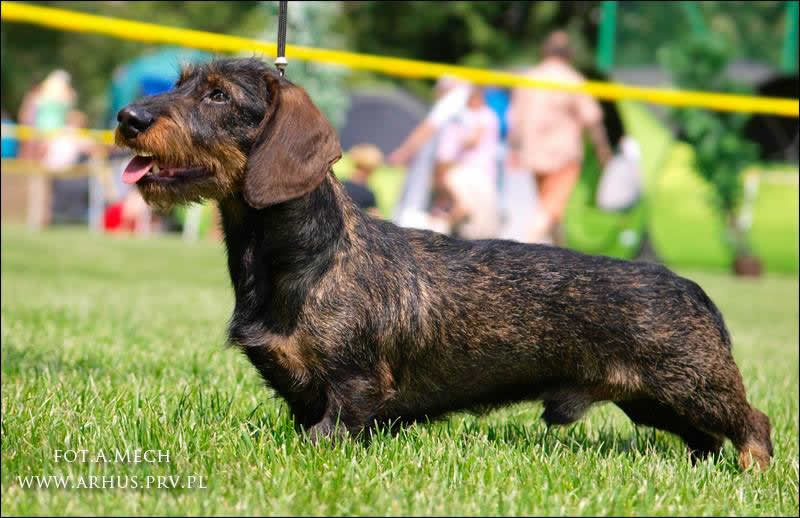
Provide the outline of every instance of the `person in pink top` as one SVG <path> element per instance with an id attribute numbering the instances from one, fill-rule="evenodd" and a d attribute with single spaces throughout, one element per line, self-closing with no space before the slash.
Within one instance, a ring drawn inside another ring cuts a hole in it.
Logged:
<path id="1" fill-rule="evenodd" d="M 583 133 L 588 132 L 602 166 L 610 160 L 612 153 L 603 124 L 603 112 L 598 102 L 589 96 L 551 89 L 520 88 L 513 91 L 508 114 L 510 150 L 507 165 L 508 170 L 519 171 L 534 175 L 539 199 L 527 240 L 537 242 L 553 242 L 553 229 L 561 222 L 570 195 L 579 178 L 583 157 Z M 565 32 L 557 31 L 548 36 L 543 47 L 543 60 L 525 74 L 531 78 L 564 83 L 579 83 L 585 80 L 572 66 L 569 39 Z"/>
<path id="2" fill-rule="evenodd" d="M 493 237 L 497 229 L 497 162 L 500 133 L 500 123 L 495 113 L 485 102 L 483 91 L 477 87 L 471 87 L 465 110 L 446 126 L 442 133 L 437 154 L 436 186 L 440 194 L 440 202 L 449 207 L 449 222 L 453 225 L 463 224 L 459 233 L 465 237 L 472 239 Z"/>

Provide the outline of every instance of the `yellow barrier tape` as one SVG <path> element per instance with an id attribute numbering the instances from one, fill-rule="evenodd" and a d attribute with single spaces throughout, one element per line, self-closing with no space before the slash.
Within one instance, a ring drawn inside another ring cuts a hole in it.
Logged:
<path id="1" fill-rule="evenodd" d="M 2 138 L 15 138 L 19 140 L 30 140 L 38 138 L 51 139 L 77 130 L 71 128 L 66 128 L 54 130 L 43 131 L 31 126 L 11 124 L 3 124 L 0 127 L 2 131 Z M 106 145 L 114 145 L 114 132 L 110 130 L 89 129 L 81 128 L 76 131 L 78 134 L 90 137 Z"/>
<path id="2" fill-rule="evenodd" d="M 446 74 L 462 78 L 477 84 L 511 87 L 535 87 L 585 93 L 604 100 L 631 99 L 666 105 L 705 108 L 720 111 L 741 112 L 800 117 L 800 108 L 796 99 L 761 97 L 669 89 L 648 88 L 601 82 L 589 81 L 578 84 L 569 84 L 530 79 L 516 74 L 412 60 L 290 45 L 286 46 L 287 59 L 309 60 L 380 72 L 389 75 L 423 78 L 435 78 Z M 81 13 L 62 9 L 36 6 L 9 1 L 2 3 L 2 20 L 35 24 L 62 30 L 102 34 L 124 39 L 163 44 L 170 44 L 216 52 L 253 51 L 272 56 L 276 56 L 276 44 L 238 37 L 193 30 L 189 30 Z"/>

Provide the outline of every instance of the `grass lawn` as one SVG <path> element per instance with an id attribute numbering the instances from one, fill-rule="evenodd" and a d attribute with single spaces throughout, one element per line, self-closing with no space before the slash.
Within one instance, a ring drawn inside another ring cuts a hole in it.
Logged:
<path id="1" fill-rule="evenodd" d="M 668 434 L 635 427 L 611 404 L 591 410 L 586 418 L 573 426 L 547 432 L 540 420 L 541 405 L 524 403 L 479 417 L 459 413 L 436 424 L 411 427 L 396 437 L 380 435 L 367 447 L 352 442 L 317 448 L 295 436 L 285 405 L 270 394 L 242 354 L 222 346 L 233 300 L 221 245 L 210 243 L 186 244 L 175 238 L 138 239 L 90 236 L 82 229 L 55 230 L 32 236 L 19 228 L 2 228 L 2 511 L 3 515 L 188 514 L 392 514 L 493 514 L 798 515 L 798 278 L 772 275 L 757 281 L 743 281 L 718 273 L 682 272 L 704 286 L 726 316 L 750 400 L 772 418 L 776 458 L 767 473 L 739 473 L 734 448 L 728 443 L 721 458 L 692 468 L 679 441 Z M 138 476 L 138 489 L 22 489 L 18 476 Z M 169 463 L 105 464 L 55 461 L 56 450 L 87 449 L 89 457 L 127 447 L 169 451 Z M 203 476 L 203 489 L 144 489 L 145 476 Z"/>

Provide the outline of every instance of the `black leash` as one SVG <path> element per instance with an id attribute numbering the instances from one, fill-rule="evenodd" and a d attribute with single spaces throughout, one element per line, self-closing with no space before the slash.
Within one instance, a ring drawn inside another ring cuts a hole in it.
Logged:
<path id="1" fill-rule="evenodd" d="M 285 57 L 286 34 L 287 18 L 287 0 L 280 0 L 279 5 L 278 32 L 277 41 L 277 56 L 275 61 L 275 65 L 282 77 L 284 74 L 284 70 L 287 65 L 287 61 Z"/>

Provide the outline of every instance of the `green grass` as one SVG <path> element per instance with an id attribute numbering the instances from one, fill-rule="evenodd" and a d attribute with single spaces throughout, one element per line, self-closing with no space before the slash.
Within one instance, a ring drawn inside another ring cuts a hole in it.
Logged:
<path id="1" fill-rule="evenodd" d="M 479 417 L 458 414 L 432 425 L 415 426 L 392 438 L 381 434 L 367 447 L 349 441 L 333 447 L 315 447 L 295 436 L 285 405 L 266 390 L 244 356 L 223 346 L 225 326 L 233 304 L 221 245 L 209 243 L 186 244 L 175 238 L 136 239 L 89 236 L 81 229 L 51 231 L 33 236 L 18 228 L 2 228 L 2 511 L 3 515 L 188 514 L 384 514 L 709 515 L 798 515 L 798 279 L 772 275 L 757 281 L 742 281 L 722 274 L 685 272 L 704 286 L 725 314 L 734 339 L 734 351 L 752 402 L 772 417 L 776 458 L 767 473 L 739 473 L 730 443 L 720 459 L 692 468 L 679 441 L 670 435 L 635 427 L 610 404 L 593 410 L 576 425 L 548 432 L 540 421 L 540 404 L 520 404 Z M 203 475 L 207 489 L 22 489 L 17 476 L 60 475 Z M 55 462 L 55 449 L 108 450 L 130 448 L 170 450 L 169 464 L 96 464 Z"/>

